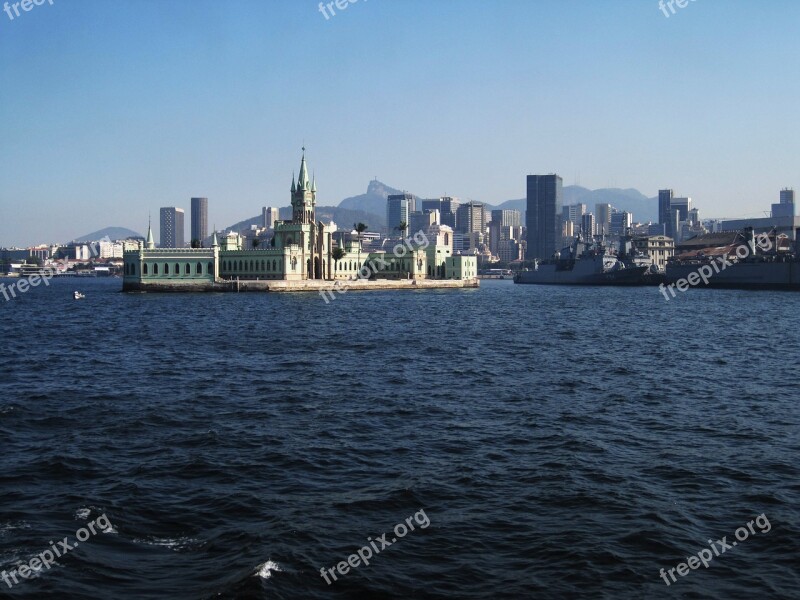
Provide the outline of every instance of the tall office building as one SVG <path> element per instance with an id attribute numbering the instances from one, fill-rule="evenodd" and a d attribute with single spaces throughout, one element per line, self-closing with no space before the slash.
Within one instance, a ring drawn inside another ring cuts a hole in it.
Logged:
<path id="1" fill-rule="evenodd" d="M 787 188 L 780 191 L 780 204 L 772 204 L 772 215 L 774 218 L 789 217 L 795 217 L 795 199 L 794 190 Z"/>
<path id="2" fill-rule="evenodd" d="M 671 238 L 674 234 L 673 225 L 674 217 L 674 213 L 671 206 L 674 194 L 673 190 L 669 189 L 665 189 L 663 190 L 659 190 L 658 202 L 659 222 L 663 229 L 663 234 Z"/>
<path id="3" fill-rule="evenodd" d="M 208 198 L 194 197 L 191 200 L 191 234 L 190 239 L 192 244 L 197 243 L 198 247 L 208 235 Z"/>
<path id="4" fill-rule="evenodd" d="M 438 209 L 426 209 L 420 212 L 412 212 L 409 216 L 409 231 L 412 236 L 421 231 L 426 234 L 431 226 L 440 222 L 440 214 Z"/>
<path id="5" fill-rule="evenodd" d="M 632 214 L 625 211 L 618 212 L 611 213 L 610 232 L 613 235 L 626 235 L 629 229 L 632 228 Z"/>
<path id="6" fill-rule="evenodd" d="M 526 213 L 527 243 L 526 258 L 530 259 L 537 258 L 541 259 L 550 258 L 558 250 L 562 240 L 562 193 L 563 181 L 561 177 L 555 174 L 548 175 L 527 175 L 527 209 Z"/>
<path id="7" fill-rule="evenodd" d="M 395 235 L 399 233 L 404 236 L 408 234 L 408 225 L 410 221 L 410 214 L 415 211 L 415 200 L 413 195 L 408 193 L 394 195 L 389 195 L 387 201 L 387 228 L 390 235 Z M 403 222 L 406 223 L 406 230 L 400 233 L 396 228 Z"/>
<path id="8" fill-rule="evenodd" d="M 571 222 L 579 228 L 582 224 L 582 218 L 587 212 L 587 204 L 577 203 L 579 204 L 568 205 L 562 206 L 562 212 L 563 220 Z"/>
<path id="9" fill-rule="evenodd" d="M 456 219 L 458 224 L 458 230 L 462 233 L 468 234 L 474 232 L 485 233 L 486 224 L 485 221 L 485 209 L 483 204 L 479 202 L 470 201 L 460 205 L 457 210 L 457 215 Z"/>
<path id="10" fill-rule="evenodd" d="M 275 221 L 279 220 L 279 209 L 272 207 L 262 207 L 262 213 L 263 221 L 262 226 L 267 229 L 273 229 Z"/>
<path id="11" fill-rule="evenodd" d="M 184 225 L 185 217 L 183 209 L 174 207 L 162 207 L 160 210 L 160 248 L 183 248 L 185 245 L 185 236 Z"/>
<path id="12" fill-rule="evenodd" d="M 689 213 L 691 210 L 692 199 L 689 197 L 673 197 L 670 204 L 672 214 L 677 214 L 677 220 L 680 222 L 689 220 Z"/>
<path id="13" fill-rule="evenodd" d="M 440 224 L 449 226 L 455 231 L 457 227 L 457 210 L 460 203 L 456 198 L 450 197 L 443 197 L 438 199 L 422 200 L 422 211 L 429 210 L 439 210 L 440 216 Z"/>
<path id="14" fill-rule="evenodd" d="M 521 214 L 519 210 L 513 209 L 497 209 L 491 211 L 491 222 L 503 227 L 521 227 Z"/>
<path id="15" fill-rule="evenodd" d="M 581 230 L 585 239 L 590 239 L 594 236 L 596 232 L 595 225 L 595 219 L 593 213 L 587 213 L 581 216 Z"/>
<path id="16" fill-rule="evenodd" d="M 612 208 L 610 204 L 604 203 L 597 203 L 595 206 L 595 219 L 596 233 L 599 235 L 608 235 L 610 232 L 610 227 Z"/>

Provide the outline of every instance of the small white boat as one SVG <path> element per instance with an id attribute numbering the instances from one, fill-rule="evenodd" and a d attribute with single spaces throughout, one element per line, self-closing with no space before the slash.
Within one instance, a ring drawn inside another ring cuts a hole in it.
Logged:
<path id="1" fill-rule="evenodd" d="M 74 299 L 81 299 L 85 298 L 85 295 L 78 291 L 74 291 Z"/>

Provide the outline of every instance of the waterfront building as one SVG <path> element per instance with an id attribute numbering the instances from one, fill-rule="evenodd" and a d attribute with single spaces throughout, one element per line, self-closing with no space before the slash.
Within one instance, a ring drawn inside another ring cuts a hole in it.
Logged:
<path id="1" fill-rule="evenodd" d="M 184 237 L 184 209 L 173 207 L 162 207 L 160 210 L 160 248 L 182 248 L 185 246 Z"/>
<path id="2" fill-rule="evenodd" d="M 674 239 L 663 235 L 654 235 L 632 238 L 633 246 L 640 251 L 648 255 L 652 259 L 654 264 L 662 271 L 665 269 L 667 261 L 674 256 L 675 248 Z"/>
<path id="3" fill-rule="evenodd" d="M 208 199 L 203 197 L 193 197 L 191 200 L 191 232 L 190 241 L 191 245 L 199 247 L 208 234 Z"/>
<path id="4" fill-rule="evenodd" d="M 156 248 L 150 226 L 145 243 L 140 241 L 136 249 L 124 252 L 124 272 L 123 289 L 208 289 L 214 284 L 240 280 L 277 280 L 291 282 L 311 280 L 344 280 L 361 278 L 369 270 L 369 278 L 386 279 L 455 279 L 475 276 L 477 265 L 476 257 L 454 256 L 451 242 L 452 230 L 443 226 L 436 232 L 436 240 L 443 239 L 444 245 L 432 240 L 427 244 L 417 243 L 402 247 L 397 246 L 373 252 L 365 252 L 361 241 L 370 234 L 352 232 L 341 237 L 339 244 L 345 255 L 339 260 L 333 259 L 333 228 L 316 220 L 316 182 L 309 179 L 306 158 L 302 156 L 299 177 L 292 178 L 291 191 L 292 219 L 275 221 L 273 238 L 267 247 L 249 247 L 239 232 L 230 232 L 220 237 L 214 231 L 210 248 Z"/>
<path id="5" fill-rule="evenodd" d="M 560 247 L 562 243 L 562 193 L 563 181 L 561 177 L 555 174 L 548 175 L 527 175 L 527 202 L 526 217 L 527 239 L 527 259 L 541 259 L 550 258 Z"/>

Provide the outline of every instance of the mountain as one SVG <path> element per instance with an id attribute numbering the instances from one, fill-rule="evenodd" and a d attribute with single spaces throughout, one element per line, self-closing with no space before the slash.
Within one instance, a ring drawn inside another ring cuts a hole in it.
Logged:
<path id="1" fill-rule="evenodd" d="M 348 229 L 355 223 L 362 222 L 368 225 L 370 231 L 374 231 L 385 226 L 385 207 L 383 212 L 383 216 L 361 210 L 330 206 L 317 206 L 316 211 L 316 217 L 318 221 L 327 222 L 333 220 L 339 227 Z M 252 225 L 262 226 L 262 214 L 234 224 L 224 229 L 226 231 L 230 230 L 235 231 L 249 230 Z M 279 219 L 288 220 L 292 218 L 292 207 L 281 207 L 279 211 Z M 382 202 L 385 206 L 385 198 Z"/>
<path id="2" fill-rule="evenodd" d="M 129 238 L 143 238 L 144 236 L 132 230 L 122 227 L 110 227 L 76 238 L 71 241 L 84 243 L 101 240 L 107 236 L 111 240 L 123 240 Z"/>
<path id="3" fill-rule="evenodd" d="M 385 226 L 386 201 L 389 195 L 402 194 L 403 191 L 392 188 L 382 183 L 375 179 L 370 182 L 366 193 L 361 195 L 347 198 L 341 201 L 338 206 L 341 208 L 369 213 L 376 215 L 384 215 L 381 220 Z"/>
<path id="4" fill-rule="evenodd" d="M 587 204 L 587 211 L 594 213 L 596 203 L 610 203 L 614 208 L 632 213 L 634 222 L 658 221 L 657 197 L 650 199 L 636 189 L 607 188 L 592 190 L 575 185 L 563 187 L 562 205 L 581 203 Z M 516 209 L 524 213 L 526 209 L 526 199 L 508 200 L 493 208 L 500 209 Z"/>

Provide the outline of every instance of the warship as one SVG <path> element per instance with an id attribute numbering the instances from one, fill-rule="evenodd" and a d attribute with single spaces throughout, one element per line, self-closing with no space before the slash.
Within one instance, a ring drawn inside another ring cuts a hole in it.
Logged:
<path id="1" fill-rule="evenodd" d="M 620 243 L 620 251 L 616 255 L 601 237 L 591 242 L 583 242 L 580 237 L 576 237 L 572 244 L 558 252 L 552 260 L 536 261 L 534 268 L 521 271 L 514 277 L 514 282 L 520 284 L 591 285 L 611 285 L 620 286 L 643 285 L 656 285 L 663 281 L 649 256 L 640 252 L 634 248 L 630 237 L 623 237 Z"/>
<path id="2" fill-rule="evenodd" d="M 778 235 L 776 230 L 756 236 L 752 227 L 747 227 L 739 234 L 732 245 L 723 248 L 702 250 L 693 255 L 673 258 L 667 264 L 665 272 L 666 283 L 673 285 L 701 277 L 704 286 L 715 288 L 752 289 L 775 290 L 791 290 L 800 291 L 800 255 L 796 240 L 794 244 L 786 235 Z M 797 231 L 794 237 L 798 240 Z"/>

